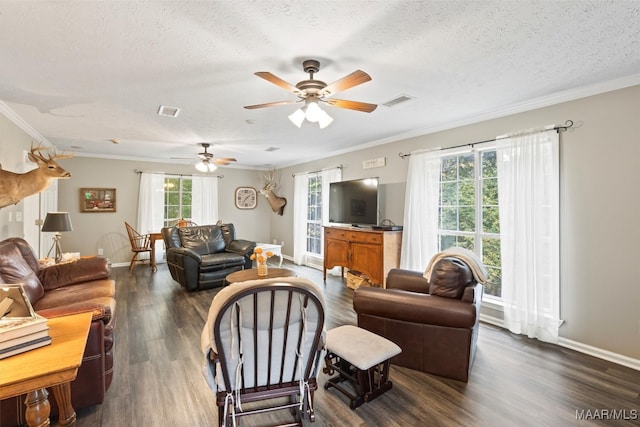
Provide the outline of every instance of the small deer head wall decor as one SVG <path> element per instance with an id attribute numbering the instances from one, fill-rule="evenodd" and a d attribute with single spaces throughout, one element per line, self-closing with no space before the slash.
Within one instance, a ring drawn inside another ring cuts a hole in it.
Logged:
<path id="1" fill-rule="evenodd" d="M 286 198 L 277 196 L 275 192 L 277 188 L 278 184 L 278 178 L 275 170 L 270 170 L 267 174 L 263 176 L 263 180 L 264 186 L 259 192 L 266 197 L 267 200 L 273 211 L 274 212 L 281 216 L 283 215 L 284 207 L 286 206 L 287 202 Z"/>
<path id="2" fill-rule="evenodd" d="M 71 177 L 70 173 L 58 165 L 55 159 L 72 158 L 74 154 L 57 153 L 55 149 L 45 157 L 42 151 L 48 151 L 48 149 L 40 144 L 36 147 L 32 146 L 28 155 L 29 159 L 33 162 L 37 164 L 37 168 L 25 173 L 16 173 L 4 170 L 0 167 L 0 208 L 15 204 L 26 197 L 40 192 L 46 189 L 51 183 L 53 179 L 65 179 Z"/>

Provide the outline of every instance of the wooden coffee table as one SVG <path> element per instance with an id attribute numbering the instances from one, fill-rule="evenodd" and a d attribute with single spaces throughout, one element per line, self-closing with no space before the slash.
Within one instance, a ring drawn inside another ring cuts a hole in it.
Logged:
<path id="1" fill-rule="evenodd" d="M 259 276 L 256 268 L 242 270 L 232 273 L 226 276 L 226 280 L 227 284 L 246 281 L 251 280 L 267 278 L 288 277 L 295 277 L 296 275 L 294 271 L 288 269 L 282 268 L 276 268 L 269 267 L 267 276 Z"/>
<path id="2" fill-rule="evenodd" d="M 70 382 L 76 378 L 78 368 L 81 364 L 92 317 L 91 311 L 67 316 L 49 319 L 48 324 L 50 328 L 49 332 L 53 342 L 46 346 L 0 360 L 0 400 L 21 395 L 27 393 L 26 403 L 26 420 L 29 426 L 49 426 L 49 405 L 46 388 L 51 387 L 60 410 L 59 421 L 59 426 L 75 426 L 76 414 L 71 404 L 70 389 Z"/>

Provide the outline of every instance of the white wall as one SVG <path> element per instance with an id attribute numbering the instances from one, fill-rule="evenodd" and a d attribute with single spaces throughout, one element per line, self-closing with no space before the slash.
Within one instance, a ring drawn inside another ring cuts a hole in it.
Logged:
<path id="1" fill-rule="evenodd" d="M 0 165 L 2 169 L 17 173 L 22 172 L 24 150 L 29 150 L 33 139 L 25 132 L 18 127 L 8 119 L 4 115 L 0 114 Z M 24 216 L 24 202 L 20 201 L 18 204 L 5 207 L 0 210 L 0 241 L 9 237 L 24 237 L 23 228 L 24 224 L 17 220 Z"/>

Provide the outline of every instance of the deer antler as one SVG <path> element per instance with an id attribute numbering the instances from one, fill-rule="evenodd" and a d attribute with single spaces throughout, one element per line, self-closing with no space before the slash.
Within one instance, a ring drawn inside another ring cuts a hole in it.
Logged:
<path id="1" fill-rule="evenodd" d="M 279 181 L 277 174 L 275 170 L 269 170 L 264 176 L 264 180 L 265 184 L 269 184 L 275 186 L 278 184 L 278 179 Z"/>
<path id="2" fill-rule="evenodd" d="M 41 152 L 44 151 L 48 151 L 50 147 L 44 147 L 42 143 L 40 143 L 35 147 L 31 146 L 30 152 L 29 156 L 37 162 L 40 161 L 45 162 L 57 159 L 71 158 L 75 156 L 75 153 L 67 154 L 64 149 L 62 153 L 58 153 L 54 146 L 53 150 L 53 154 L 49 153 L 46 158 Z"/>
<path id="3" fill-rule="evenodd" d="M 52 154 L 48 154 L 49 160 L 60 159 L 71 158 L 75 156 L 75 153 L 71 153 L 67 154 L 65 149 L 61 152 L 63 153 L 58 153 L 56 149 L 54 147 L 53 156 Z"/>
<path id="4" fill-rule="evenodd" d="M 33 147 L 33 143 L 31 146 L 29 157 L 31 160 L 37 163 L 44 162 L 48 160 L 40 153 L 49 149 L 46 147 L 44 147 L 42 143 L 39 143 L 37 147 Z"/>

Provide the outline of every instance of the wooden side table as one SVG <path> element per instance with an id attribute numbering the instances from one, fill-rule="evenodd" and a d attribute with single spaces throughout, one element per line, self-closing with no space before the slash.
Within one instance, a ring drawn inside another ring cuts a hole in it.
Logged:
<path id="1" fill-rule="evenodd" d="M 274 268 L 269 267 L 267 276 L 258 276 L 257 269 L 253 268 L 251 269 L 247 269 L 234 272 L 226 276 L 226 280 L 227 284 L 238 282 L 244 282 L 244 281 L 260 279 L 282 277 L 295 277 L 296 275 L 294 271 L 288 269 L 282 268 Z"/>
<path id="2" fill-rule="evenodd" d="M 59 418 L 59 426 L 75 426 L 76 414 L 71 403 L 70 384 L 76 377 L 78 368 L 82 361 L 92 317 L 91 311 L 67 316 L 48 319 L 49 331 L 53 342 L 49 345 L 0 360 L 0 400 L 21 395 L 26 393 L 26 421 L 30 427 L 42 427 L 49 426 L 50 405 L 46 388 L 51 387 L 60 411 Z"/>
<path id="3" fill-rule="evenodd" d="M 157 240 L 162 240 L 163 238 L 161 232 L 151 232 L 153 233 L 149 233 L 150 245 L 151 245 L 150 260 L 150 265 L 153 272 L 157 271 L 157 269 L 155 257 L 155 245 Z"/>

